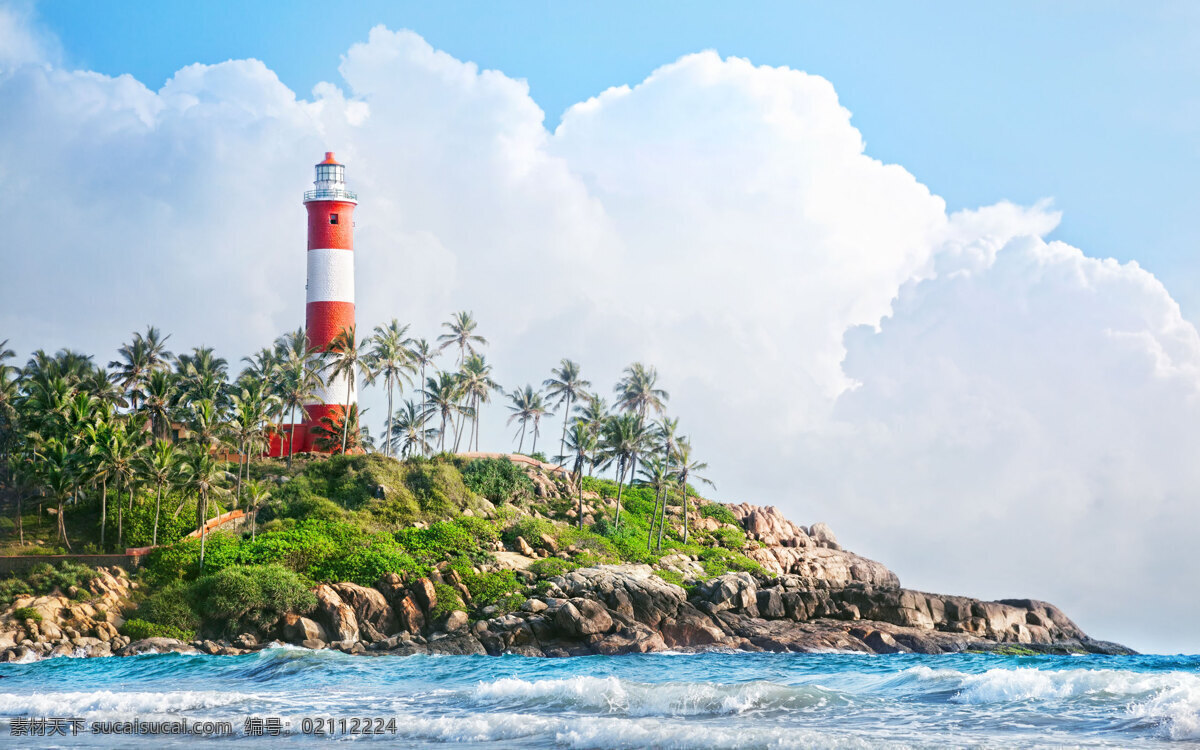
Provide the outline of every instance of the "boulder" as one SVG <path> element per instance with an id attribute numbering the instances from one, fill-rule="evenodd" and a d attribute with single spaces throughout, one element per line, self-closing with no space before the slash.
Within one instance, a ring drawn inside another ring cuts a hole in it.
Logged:
<path id="1" fill-rule="evenodd" d="M 327 584 L 319 584 L 315 591 L 317 602 L 317 618 L 333 641 L 357 641 L 360 634 L 356 615 L 353 609 L 343 601 L 337 591 L 331 586 Z"/>
<path id="2" fill-rule="evenodd" d="M 700 595 L 709 602 L 709 611 L 714 614 L 724 611 L 742 611 L 752 615 L 757 615 L 757 590 L 755 581 L 747 572 L 736 572 L 723 575 L 708 581 L 700 587 Z"/>
<path id="3" fill-rule="evenodd" d="M 555 617 L 555 623 L 560 630 L 569 636 L 585 636 L 604 633 L 610 630 L 613 625 L 612 617 L 604 606 L 592 599 L 573 598 L 557 610 Z"/>
<path id="4" fill-rule="evenodd" d="M 353 609 L 360 628 L 363 622 L 368 622 L 377 630 L 385 635 L 390 635 L 396 632 L 398 628 L 395 615 L 385 596 L 379 590 L 348 582 L 333 584 L 343 602 Z"/>
<path id="5" fill-rule="evenodd" d="M 453 633 L 461 630 L 465 630 L 469 622 L 467 613 L 461 610 L 453 610 L 446 618 L 443 628 L 447 633 Z"/>
<path id="6" fill-rule="evenodd" d="M 279 637 L 287 643 L 298 644 L 308 640 L 316 640 L 327 641 L 328 637 L 323 627 L 312 619 L 294 614 L 289 612 L 281 618 L 279 629 Z"/>
<path id="7" fill-rule="evenodd" d="M 423 612 L 427 613 L 436 607 L 437 603 L 437 597 L 433 582 L 428 578 L 421 578 L 414 582 L 410 588 Z"/>
<path id="8" fill-rule="evenodd" d="M 398 624 L 402 631 L 413 634 L 420 634 L 426 626 L 426 618 L 415 594 L 409 593 L 395 605 L 394 611 L 397 617 Z"/>
<path id="9" fill-rule="evenodd" d="M 536 552 L 522 536 L 517 536 L 514 545 L 516 547 L 516 551 L 527 557 L 536 557 Z"/>
<path id="10" fill-rule="evenodd" d="M 841 549 L 835 536 L 827 524 L 819 522 L 812 525 L 809 530 L 809 536 L 821 546 L 836 550 Z"/>

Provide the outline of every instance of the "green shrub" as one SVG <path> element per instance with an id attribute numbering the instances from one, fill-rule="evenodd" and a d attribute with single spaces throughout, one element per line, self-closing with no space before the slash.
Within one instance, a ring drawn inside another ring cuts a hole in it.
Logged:
<path id="1" fill-rule="evenodd" d="M 612 480 L 595 477 L 583 477 L 582 483 L 583 489 L 587 492 L 595 492 L 601 497 L 608 497 L 615 498 L 617 494 L 617 483 Z"/>
<path id="2" fill-rule="evenodd" d="M 185 632 L 193 632 L 200 626 L 200 619 L 193 610 L 188 584 L 181 581 L 175 581 L 155 590 L 140 602 L 135 614 L 137 619 L 159 626 Z"/>
<path id="3" fill-rule="evenodd" d="M 173 627 L 150 622 L 137 618 L 126 621 L 119 630 L 120 633 L 135 641 L 155 637 L 173 638 L 184 642 L 191 641 L 195 636 L 194 631 L 186 631 Z"/>
<path id="4" fill-rule="evenodd" d="M 9 578 L 0 581 L 0 608 L 6 608 L 19 596 L 26 595 L 34 593 L 28 582 L 20 578 Z"/>
<path id="5" fill-rule="evenodd" d="M 523 469 L 507 458 L 479 459 L 470 462 L 461 471 L 462 480 L 467 488 L 494 503 L 514 502 L 532 497 L 534 493 L 534 484 Z"/>
<path id="6" fill-rule="evenodd" d="M 229 636 L 248 631 L 262 631 L 268 628 L 284 613 L 293 612 L 304 614 L 316 607 L 316 600 L 307 582 L 294 572 L 278 565 L 259 566 L 233 566 L 199 579 L 192 585 L 191 596 L 196 611 L 202 613 L 207 624 Z"/>
<path id="7" fill-rule="evenodd" d="M 364 586 L 371 586 L 387 573 L 395 573 L 406 579 L 411 578 L 428 570 L 427 566 L 422 566 L 392 543 L 386 546 L 381 545 L 357 549 L 345 556 L 327 559 L 309 569 L 309 575 L 315 580 L 335 582 L 348 581 Z"/>
<path id="8" fill-rule="evenodd" d="M 84 565 L 68 560 L 63 560 L 54 565 L 47 563 L 40 563 L 32 567 L 27 573 L 25 578 L 34 593 L 43 594 L 50 593 L 55 590 L 65 592 L 71 587 L 77 587 L 82 591 L 88 583 L 99 575 L 96 571 Z"/>
<path id="9" fill-rule="evenodd" d="M 42 621 L 42 615 L 35 609 L 31 607 L 22 607 L 14 610 L 12 614 L 15 621 L 22 622 L 27 620 Z"/>
<path id="10" fill-rule="evenodd" d="M 171 581 L 192 580 L 200 574 L 199 559 L 201 540 L 197 538 L 187 538 L 170 545 L 157 548 L 148 554 L 142 573 L 152 585 L 160 585 Z M 240 550 L 240 540 L 231 534 L 219 531 L 208 534 L 205 542 L 205 573 L 211 573 L 237 563 Z"/>
<path id="11" fill-rule="evenodd" d="M 540 578 L 549 578 L 564 574 L 580 567 L 577 563 L 559 558 L 555 557 L 550 557 L 538 560 L 531 564 L 528 569 Z"/>
<path id="12" fill-rule="evenodd" d="M 459 593 L 455 588 L 443 583 L 435 583 L 434 586 L 437 603 L 430 612 L 430 616 L 434 619 L 439 619 L 444 617 L 455 610 L 465 610 L 465 606 Z"/>
<path id="13" fill-rule="evenodd" d="M 683 587 L 684 585 L 684 579 L 682 574 L 677 571 L 668 569 L 655 569 L 653 574 L 668 582 Z"/>
<path id="14" fill-rule="evenodd" d="M 359 529 L 343 521 L 306 519 L 286 529 L 259 534 L 252 542 L 243 542 L 238 558 L 239 564 L 254 565 L 279 564 L 297 571 L 302 571 L 340 553 L 356 543 L 362 534 Z"/>
<path id="15" fill-rule="evenodd" d="M 500 534 L 496 524 L 488 520 L 473 516 L 461 516 L 454 520 L 454 523 L 462 528 L 475 538 L 480 545 L 494 543 L 500 539 Z"/>
<path id="16" fill-rule="evenodd" d="M 458 523 L 446 521 L 438 521 L 423 529 L 412 527 L 401 529 L 395 533 L 395 538 L 400 547 L 415 559 L 428 565 L 466 555 L 478 554 L 480 550 L 478 540 L 468 530 Z"/>
<path id="17" fill-rule="evenodd" d="M 765 576 L 766 572 L 758 563 L 742 555 L 720 547 L 702 549 L 699 554 L 700 560 L 707 576 L 712 577 L 719 576 L 731 571 L 738 572 L 743 571 Z"/>
<path id="18" fill-rule="evenodd" d="M 745 547 L 746 543 L 746 535 L 739 529 L 723 526 L 711 532 L 713 538 L 723 547 L 734 550 L 739 550 Z"/>
<path id="19" fill-rule="evenodd" d="M 468 575 L 464 580 L 464 584 L 470 593 L 474 605 L 481 608 L 490 605 L 500 603 L 512 594 L 522 591 L 524 587 L 516 578 L 512 570 L 499 571 Z"/>
<path id="20" fill-rule="evenodd" d="M 739 522 L 730 509 L 725 505 L 718 503 L 706 503 L 700 507 L 699 512 L 702 517 L 711 518 L 723 523 L 740 526 Z"/>
<path id="21" fill-rule="evenodd" d="M 513 544 L 518 536 L 533 544 L 544 534 L 556 539 L 560 527 L 547 520 L 530 516 L 523 516 L 510 526 L 502 535 L 507 544 Z"/>

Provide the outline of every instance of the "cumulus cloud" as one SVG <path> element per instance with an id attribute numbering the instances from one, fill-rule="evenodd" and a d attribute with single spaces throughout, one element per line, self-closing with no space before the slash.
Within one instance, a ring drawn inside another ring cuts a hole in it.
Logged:
<path id="1" fill-rule="evenodd" d="M 362 201 L 357 218 L 359 324 L 363 329 L 396 316 L 430 339 L 452 309 L 474 309 L 502 383 L 540 382 L 561 356 L 572 356 L 604 391 L 633 359 L 655 364 L 723 499 L 775 503 L 801 521 L 829 520 L 850 547 L 891 564 L 909 586 L 997 596 L 1031 594 L 1058 601 L 1098 635 L 1187 645 L 1190 602 L 1170 623 L 1154 609 L 1157 599 L 1200 573 L 1173 546 L 1198 519 L 1185 500 L 1199 478 L 1179 446 L 1194 445 L 1200 343 L 1161 282 L 1135 265 L 1098 259 L 1046 238 L 1059 221 L 1051 207 L 1001 204 L 947 216 L 944 202 L 901 167 L 872 159 L 830 81 L 704 51 L 667 64 L 636 85 L 611 89 L 571 108 L 551 133 L 525 83 L 435 50 L 416 33 L 377 28 L 345 54 L 336 80 L 299 97 L 258 60 L 188 65 L 156 92 L 131 78 L 63 70 L 37 45 L 1 60 L 0 179 L 23 206 L 9 220 L 0 290 L 0 331 L 20 349 L 67 346 L 105 353 L 149 320 L 175 333 L 179 347 L 208 342 L 235 359 L 303 322 L 304 215 L 299 199 L 323 150 L 337 150 Z M 484 415 L 484 443 L 507 446 L 502 407 Z M 0 38 L 34 38 L 11 13 L 0 17 Z M 382 400 L 369 391 L 364 401 L 382 421 Z M 542 446 L 558 431 L 546 424 Z"/>

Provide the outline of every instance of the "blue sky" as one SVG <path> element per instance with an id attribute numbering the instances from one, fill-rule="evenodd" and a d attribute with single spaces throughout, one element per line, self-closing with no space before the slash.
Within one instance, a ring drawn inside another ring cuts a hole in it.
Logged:
<path id="1" fill-rule="evenodd" d="M 261 59 L 301 97 L 334 71 L 342 54 L 376 24 L 415 30 L 435 46 L 458 57 L 526 79 L 551 128 L 567 107 L 615 85 L 634 84 L 667 60 L 704 49 L 817 73 L 833 82 L 874 158 L 901 164 L 946 199 L 951 210 L 1006 200 L 1026 204 L 1049 196 L 1065 216 L 1055 235 L 1096 255 L 1135 260 L 1163 278 L 1191 321 L 1200 320 L 1200 127 L 1200 5 L 1185 3 L 1043 2 L 975 3 L 602 3 L 485 3 L 311 2 L 99 3 L 82 0 L 55 0 L 36 7 L 41 19 L 62 41 L 66 64 L 114 75 L 128 73 L 155 89 L 184 64 L 250 57 Z"/>

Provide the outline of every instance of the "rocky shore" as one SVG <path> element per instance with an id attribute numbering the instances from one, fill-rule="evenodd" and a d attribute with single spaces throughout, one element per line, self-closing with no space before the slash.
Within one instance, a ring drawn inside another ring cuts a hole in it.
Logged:
<path id="1" fill-rule="evenodd" d="M 369 588 L 352 583 L 321 584 L 315 589 L 317 608 L 306 615 L 287 613 L 267 632 L 243 633 L 230 640 L 203 639 L 188 643 L 162 637 L 133 641 L 117 633 L 121 607 L 135 585 L 121 569 L 109 569 L 91 583 L 93 598 L 83 603 L 67 594 L 18 599 L 0 619 L 0 662 L 52 656 L 104 656 L 173 651 L 236 655 L 279 642 L 356 654 L 514 654 L 555 657 L 717 649 L 786 652 L 945 653 L 971 651 L 1128 654 L 1133 652 L 1118 644 L 1091 639 L 1055 606 L 1028 598 L 987 601 L 903 589 L 896 575 L 879 563 L 845 551 L 825 524 L 799 527 L 768 506 L 729 506 L 756 547 L 745 552 L 768 572 L 767 577 L 738 572 L 707 579 L 699 562 L 681 554 L 664 558 L 658 570 L 646 565 L 605 565 L 579 569 L 540 581 L 522 568 L 520 550 L 503 556 L 531 586 L 519 611 L 503 613 L 485 607 L 474 622 L 465 610 L 439 608 L 435 583 L 463 589 L 452 570 L 435 571 L 431 577 L 408 582 L 391 573 Z M 37 612 L 41 620 L 15 621 L 13 611 Z M 687 588 L 667 582 L 660 573 L 685 581 Z"/>

